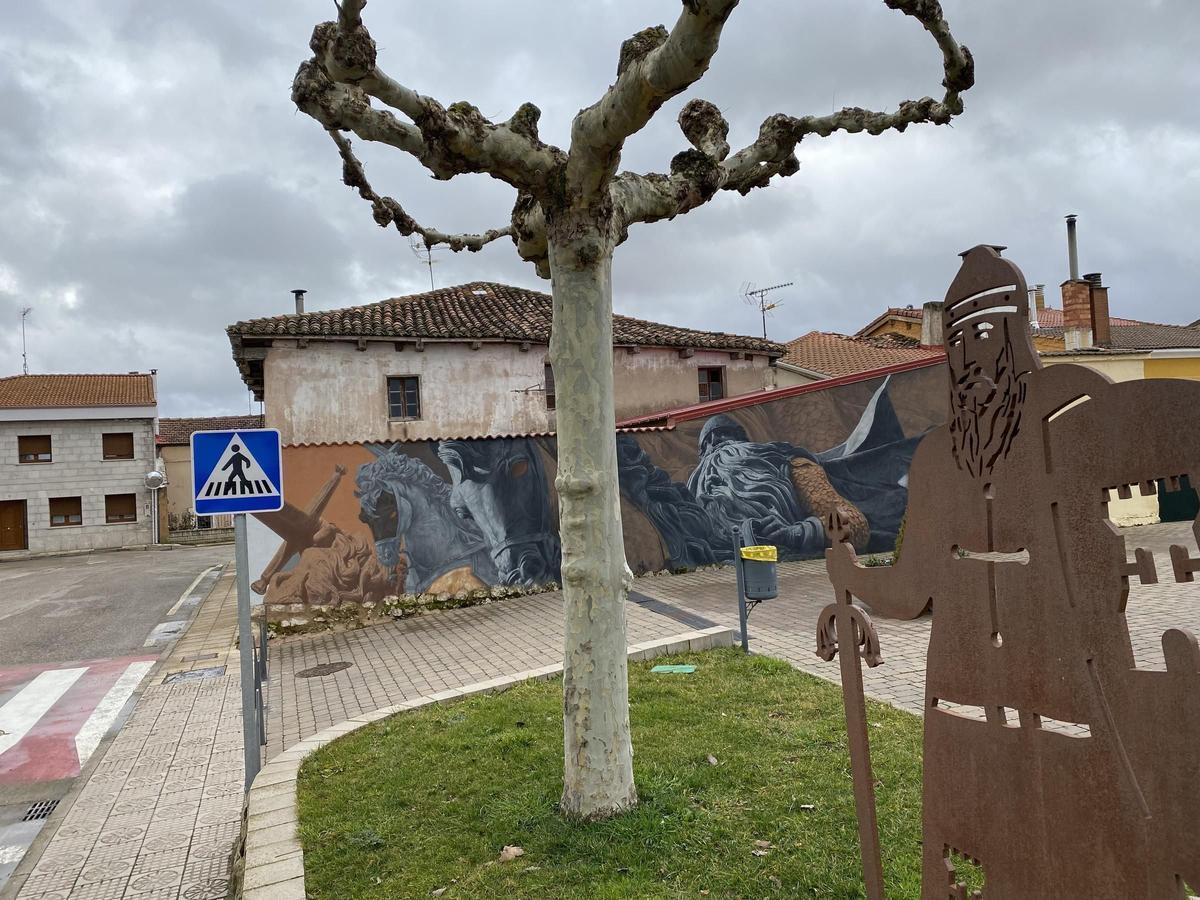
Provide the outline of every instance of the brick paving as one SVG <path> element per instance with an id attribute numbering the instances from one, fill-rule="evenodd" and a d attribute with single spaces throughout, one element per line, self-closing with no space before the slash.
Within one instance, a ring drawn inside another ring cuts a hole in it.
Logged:
<path id="1" fill-rule="evenodd" d="M 239 830 L 242 772 L 239 684 L 236 648 L 236 595 L 232 573 L 227 571 L 134 710 L 61 823 L 18 893 L 21 900 L 61 898 L 182 897 L 191 900 L 224 896 L 227 856 Z M 367 712 L 441 691 L 558 662 L 562 651 L 562 596 L 552 593 L 399 621 L 362 630 L 272 641 L 268 700 L 268 759 L 328 726 Z M 715 624 L 738 625 L 732 569 L 637 579 L 628 612 L 628 640 L 631 645 Z M 782 658 L 803 670 L 836 681 L 838 666 L 821 662 L 814 654 L 816 615 L 834 597 L 821 560 L 780 565 L 780 597 L 756 608 L 748 626 L 752 650 Z M 1127 609 L 1135 655 L 1142 667 L 1163 668 L 1160 637 L 1166 626 L 1200 627 L 1200 585 L 1174 583 L 1166 547 L 1173 542 L 1195 549 L 1189 522 L 1126 530 L 1128 547 L 1144 546 L 1154 551 L 1161 585 L 1133 585 Z M 876 619 L 886 665 L 865 672 L 865 687 L 872 696 L 920 714 L 930 616 L 908 622 Z M 224 676 L 162 685 L 163 676 L 171 672 L 225 665 Z M 326 676 L 298 677 L 307 668 L 342 661 L 353 665 Z"/>
<path id="2" fill-rule="evenodd" d="M 349 632 L 272 641 L 268 701 L 268 759 L 324 728 L 366 712 L 441 691 L 562 661 L 563 615 L 561 593 L 554 592 L 418 617 Z M 627 608 L 627 642 L 631 645 L 690 631 L 709 623 L 668 606 L 661 611 L 633 602 Z M 351 667 L 323 677 L 297 677 L 298 673 L 324 663 L 351 662 Z"/>

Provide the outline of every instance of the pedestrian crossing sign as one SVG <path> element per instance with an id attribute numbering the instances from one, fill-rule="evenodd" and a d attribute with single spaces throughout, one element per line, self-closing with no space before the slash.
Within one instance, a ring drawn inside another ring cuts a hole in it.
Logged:
<path id="1" fill-rule="evenodd" d="M 279 433 L 276 429 L 243 429 L 234 431 L 196 431 L 191 437 L 194 510 L 197 515 L 207 515 L 277 511 L 283 508 L 281 445 Z"/>

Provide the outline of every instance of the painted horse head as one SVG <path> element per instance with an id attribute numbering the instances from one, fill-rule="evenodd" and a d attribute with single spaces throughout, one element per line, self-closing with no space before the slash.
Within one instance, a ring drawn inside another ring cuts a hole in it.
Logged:
<path id="1" fill-rule="evenodd" d="M 451 504 L 456 514 L 477 524 L 488 542 L 499 572 L 500 583 L 533 585 L 559 580 L 561 563 L 560 546 L 551 515 L 548 488 L 544 468 L 537 450 L 528 438 L 440 442 L 438 456 L 450 470 L 452 478 Z"/>
<path id="2" fill-rule="evenodd" d="M 394 569 L 400 560 L 401 540 L 408 559 L 409 576 L 405 588 L 420 593 L 441 574 L 468 565 L 484 583 L 494 583 L 497 574 L 479 527 L 454 515 L 450 503 L 450 486 L 424 463 L 397 450 L 374 450 L 379 456 L 375 461 L 360 466 L 356 480 L 356 494 L 360 502 L 360 519 L 371 527 L 379 562 L 389 569 Z"/>

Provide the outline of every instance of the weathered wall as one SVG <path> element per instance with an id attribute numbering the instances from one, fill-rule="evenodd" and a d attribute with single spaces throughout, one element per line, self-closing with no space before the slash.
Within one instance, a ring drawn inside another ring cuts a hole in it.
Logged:
<path id="1" fill-rule="evenodd" d="M 426 342 L 420 353 L 409 343 L 399 352 L 391 342 L 369 341 L 361 351 L 351 342 L 314 342 L 300 349 L 294 341 L 276 341 L 264 362 L 266 426 L 279 429 L 285 444 L 423 440 L 451 436 L 553 431 L 553 412 L 546 408 L 544 369 L 548 348 L 534 344 L 525 352 L 516 343 L 483 342 L 476 351 L 464 342 Z M 764 355 L 735 361 L 728 352 L 698 351 L 690 358 L 681 358 L 677 349 L 643 348 L 637 354 L 618 348 L 615 361 L 617 419 L 698 402 L 697 367 L 722 366 L 725 370 L 729 397 L 760 390 L 772 385 L 774 372 Z M 422 419 L 416 421 L 389 421 L 386 390 L 388 376 L 418 376 L 421 380 Z"/>
<path id="2" fill-rule="evenodd" d="M 748 359 L 733 359 L 728 352 L 697 350 L 692 357 L 681 358 L 678 351 L 664 348 L 641 348 L 635 353 L 619 348 L 614 351 L 614 392 L 617 421 L 651 412 L 691 405 L 699 402 L 697 369 L 703 367 L 721 367 L 724 371 L 726 396 L 734 397 L 775 386 L 775 370 L 764 355 Z"/>
<path id="3" fill-rule="evenodd" d="M 167 484 L 161 493 L 166 502 L 168 516 L 182 516 L 190 511 L 192 504 L 191 467 L 190 446 L 163 446 L 159 448 L 159 455 L 163 462 L 163 468 L 167 478 Z"/>
<path id="4" fill-rule="evenodd" d="M 151 543 L 153 532 L 150 493 L 143 485 L 144 475 L 155 467 L 153 419 L 11 422 L 0 423 L 0 500 L 26 500 L 28 552 L 47 552 L 110 548 Z M 78 526 L 49 527 L 49 498 L 80 496 L 83 524 Z M 18 463 L 18 435 L 52 435 L 52 463 Z M 105 519 L 105 494 L 136 494 L 138 521 L 134 523 L 106 524 Z M 103 460 L 101 434 L 109 432 L 132 432 L 134 436 L 134 460 Z"/>
<path id="5" fill-rule="evenodd" d="M 347 602 L 378 604 L 390 595 L 421 592 L 453 594 L 499 585 L 520 586 L 558 581 L 559 573 L 555 447 L 552 438 L 525 438 L 365 443 L 285 447 L 284 480 L 290 511 L 259 515 L 252 547 L 252 577 L 269 604 L 293 614 L 310 606 Z M 694 567 L 732 558 L 730 528 L 749 520 L 756 540 L 778 545 L 785 557 L 820 556 L 826 543 L 821 517 L 839 505 L 852 513 L 856 546 L 870 552 L 890 550 L 905 509 L 907 465 L 921 435 L 945 419 L 946 371 L 935 366 L 791 397 L 778 398 L 708 418 L 683 422 L 673 429 L 620 433 L 618 441 L 626 556 L 635 572 Z"/>

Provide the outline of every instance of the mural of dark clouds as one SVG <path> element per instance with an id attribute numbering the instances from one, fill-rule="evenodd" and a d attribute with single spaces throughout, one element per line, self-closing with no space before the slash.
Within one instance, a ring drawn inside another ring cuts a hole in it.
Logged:
<path id="1" fill-rule="evenodd" d="M 30 371 L 159 369 L 163 415 L 239 412 L 247 403 L 222 329 L 237 319 L 288 311 L 293 287 L 308 288 L 310 309 L 367 302 L 428 287 L 428 272 L 399 235 L 376 228 L 364 203 L 342 185 L 335 150 L 316 124 L 294 111 L 287 94 L 313 25 L 334 12 L 324 0 L 170 3 L 145 0 L 30 0 L 0 15 L 0 374 L 20 371 L 19 310 L 29 305 Z M 918 127 L 877 138 L 844 135 L 800 145 L 801 173 L 745 198 L 731 194 L 675 222 L 636 227 L 616 258 L 617 311 L 679 324 L 755 333 L 758 314 L 738 299 L 741 283 L 796 282 L 768 327 L 782 341 L 814 328 L 853 332 L 886 305 L 918 304 L 943 293 L 962 249 L 978 242 L 1004 243 L 1032 282 L 1046 282 L 1053 298 L 1066 273 L 1062 215 L 1080 213 L 1082 267 L 1105 272 L 1115 314 L 1179 323 L 1199 318 L 1200 124 L 1194 100 L 1200 88 L 1200 6 L 1193 0 L 1057 0 L 942 0 L 955 32 L 976 56 L 978 86 L 966 95 L 967 112 L 950 128 Z M 387 71 L 446 102 L 469 98 L 488 115 L 504 118 L 526 99 L 541 106 L 544 138 L 565 146 L 571 117 L 612 81 L 619 42 L 645 25 L 675 21 L 679 0 L 616 0 L 588 3 L 375 0 L 365 13 Z M 875 0 L 760 1 L 737 8 L 710 73 L 690 94 L 718 102 L 731 122 L 734 145 L 752 141 L 760 121 L 771 112 L 820 113 L 844 104 L 892 109 L 902 99 L 940 93 L 940 56 L 921 27 Z M 478 230 L 506 223 L 512 197 L 505 186 L 480 175 L 439 184 L 394 150 L 359 146 L 376 188 L 397 196 L 420 221 L 447 230 Z M 439 285 L 483 278 L 539 287 L 532 270 L 502 241 L 477 254 L 436 254 Z M 626 148 L 626 168 L 662 171 L 684 142 L 674 122 L 681 96 Z"/>

